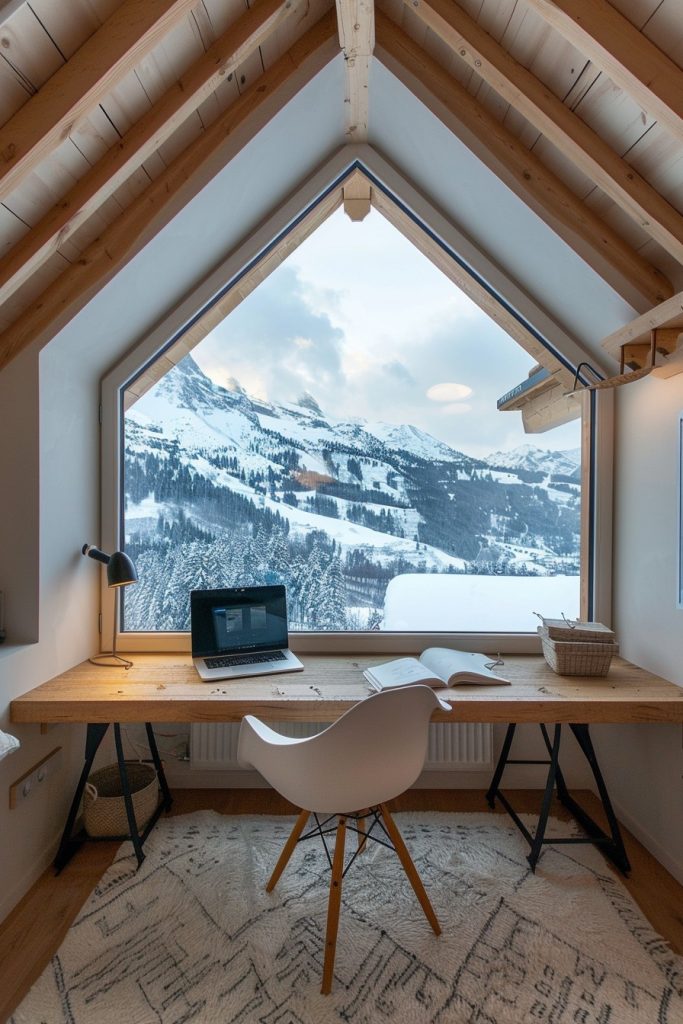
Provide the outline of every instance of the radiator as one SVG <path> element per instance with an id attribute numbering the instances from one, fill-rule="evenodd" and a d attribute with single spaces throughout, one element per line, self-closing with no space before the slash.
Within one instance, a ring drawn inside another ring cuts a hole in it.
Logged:
<path id="1" fill-rule="evenodd" d="M 492 767 L 492 729 L 490 725 L 474 723 L 435 723 L 430 726 L 428 749 L 425 770 L 469 770 L 488 769 Z M 196 770 L 236 770 L 240 768 L 237 759 L 239 724 L 193 723 L 190 732 L 190 768 Z M 273 725 L 282 734 L 296 738 L 310 737 L 327 727 L 325 723 L 279 722 Z"/>

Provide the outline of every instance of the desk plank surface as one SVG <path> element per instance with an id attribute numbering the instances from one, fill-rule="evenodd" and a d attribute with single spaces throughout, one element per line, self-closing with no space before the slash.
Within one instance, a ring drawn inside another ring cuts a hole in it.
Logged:
<path id="1" fill-rule="evenodd" d="M 248 712 L 268 720 L 332 721 L 370 692 L 361 672 L 370 665 L 389 660 L 387 656 L 303 655 L 304 672 L 266 676 L 204 684 L 195 673 L 189 654 L 133 654 L 134 666 L 129 670 L 93 666 L 86 661 L 11 702 L 12 723 L 89 722 L 205 722 L 238 721 Z M 508 656 L 499 672 L 512 681 L 510 686 L 466 685 L 437 692 L 454 704 L 456 721 L 500 723 L 545 722 L 613 723 L 636 722 L 683 722 L 683 688 L 616 657 L 606 677 L 564 677 L 554 674 L 541 656 Z M 435 712 L 433 720 L 455 720 L 446 713 Z"/>

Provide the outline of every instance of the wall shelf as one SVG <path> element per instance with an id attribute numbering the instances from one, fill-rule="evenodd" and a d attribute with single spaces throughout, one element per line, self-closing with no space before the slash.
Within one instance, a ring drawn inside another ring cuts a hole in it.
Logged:
<path id="1" fill-rule="evenodd" d="M 683 291 L 672 297 L 613 333 L 602 341 L 602 348 L 619 361 L 624 370 L 639 371 L 648 366 L 651 356 L 651 348 L 654 342 L 656 358 L 653 375 L 666 378 L 683 372 Z"/>

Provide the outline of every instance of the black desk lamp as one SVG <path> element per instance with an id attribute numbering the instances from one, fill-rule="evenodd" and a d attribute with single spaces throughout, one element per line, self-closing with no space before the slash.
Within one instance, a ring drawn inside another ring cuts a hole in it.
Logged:
<path id="1" fill-rule="evenodd" d="M 101 562 L 107 566 L 107 580 L 109 588 L 116 588 L 123 587 L 138 581 L 136 569 L 131 559 L 123 551 L 117 551 L 109 556 L 94 546 L 85 543 L 82 548 L 82 554 Z M 95 665 L 105 667 L 113 667 L 121 665 L 127 670 L 132 666 L 132 662 L 116 654 L 116 643 L 118 604 L 117 595 L 114 594 L 114 618 L 112 648 L 112 652 L 92 657 L 88 660 Z"/>

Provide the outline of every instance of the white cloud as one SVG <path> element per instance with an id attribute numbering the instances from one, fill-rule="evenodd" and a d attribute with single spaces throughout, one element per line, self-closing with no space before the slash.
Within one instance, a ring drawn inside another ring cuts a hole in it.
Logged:
<path id="1" fill-rule="evenodd" d="M 198 362 L 216 378 L 236 377 L 248 392 L 275 401 L 294 401 L 307 389 L 326 413 L 335 418 L 356 418 L 414 425 L 474 457 L 509 449 L 531 440 L 540 447 L 573 448 L 579 444 L 578 422 L 532 438 L 525 436 L 519 413 L 497 413 L 496 400 L 526 377 L 535 361 L 375 210 L 360 224 L 351 222 L 340 209 L 331 216 L 218 326 L 196 350 Z"/>
<path id="2" fill-rule="evenodd" d="M 427 398 L 435 402 L 445 402 L 443 403 L 455 402 L 468 397 L 472 394 L 472 388 L 466 385 L 453 382 L 444 382 L 432 386 L 426 390 L 426 394 Z"/>

